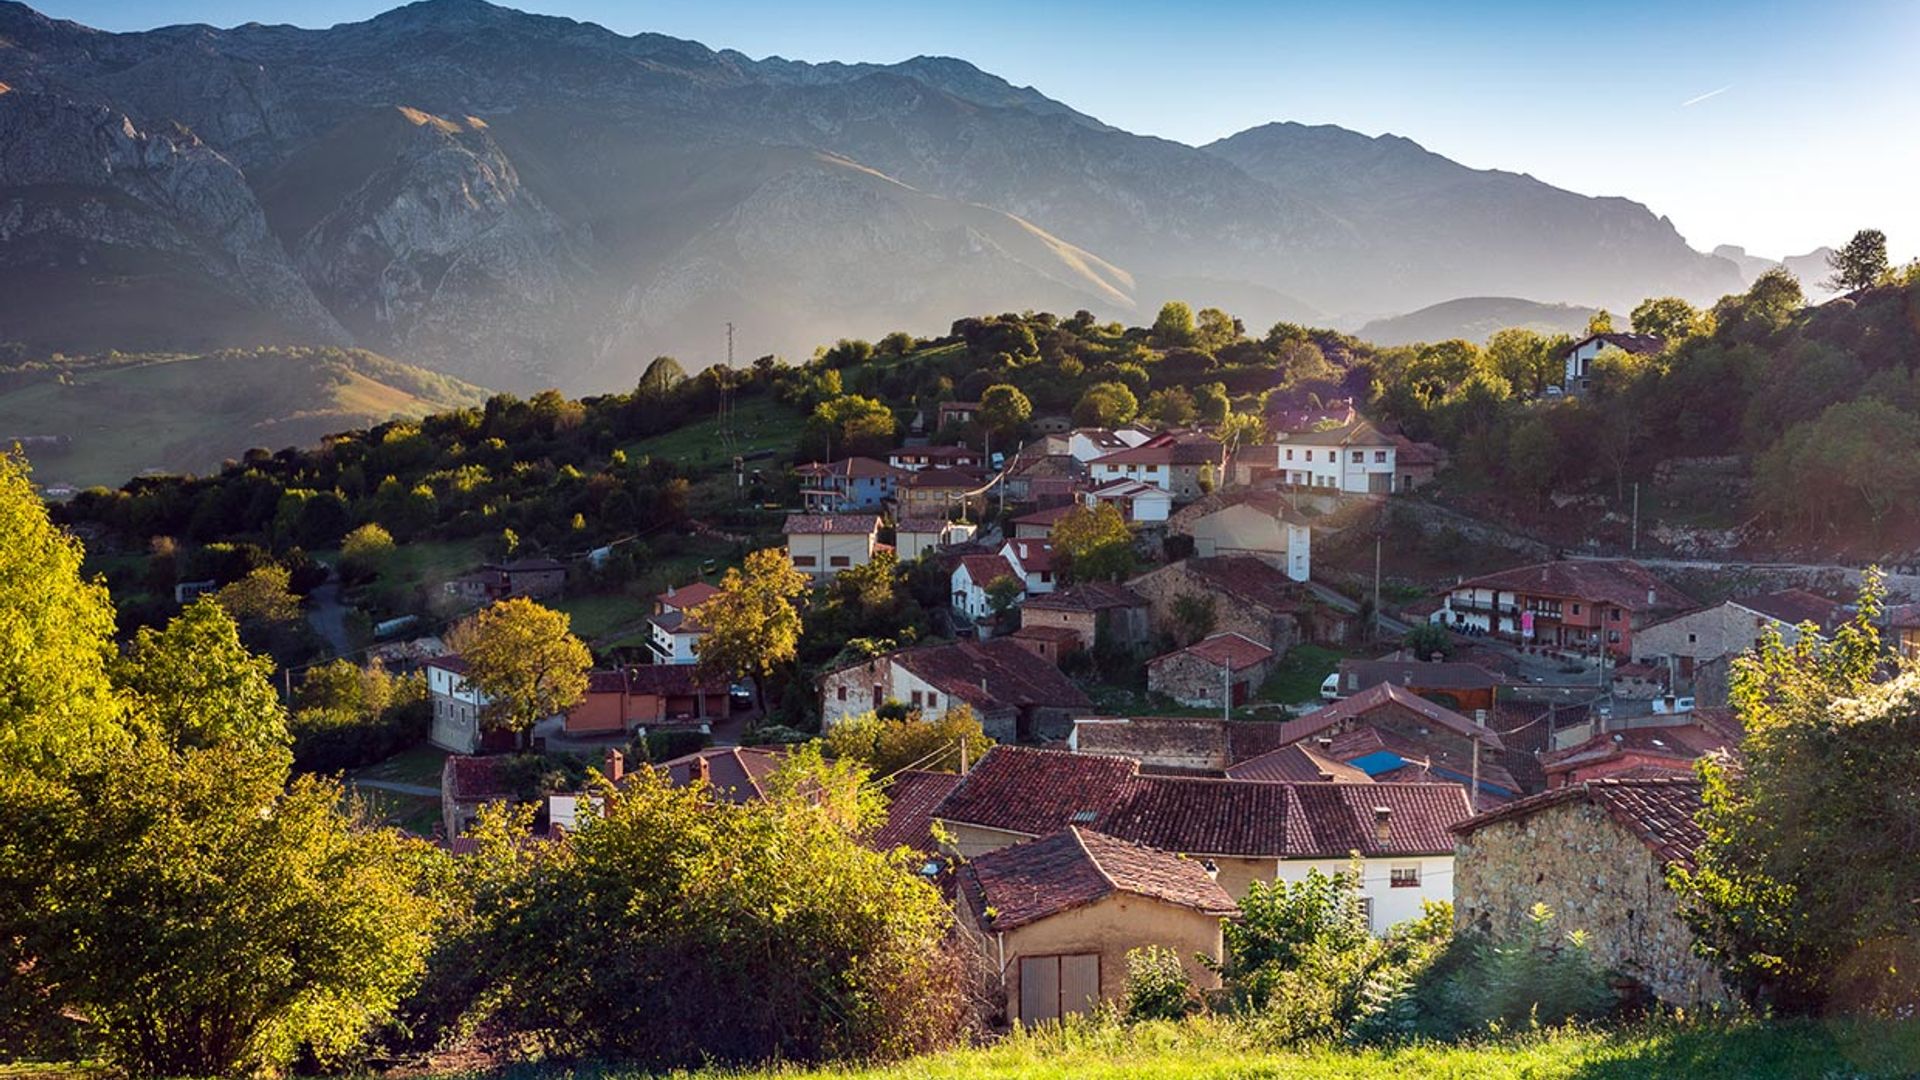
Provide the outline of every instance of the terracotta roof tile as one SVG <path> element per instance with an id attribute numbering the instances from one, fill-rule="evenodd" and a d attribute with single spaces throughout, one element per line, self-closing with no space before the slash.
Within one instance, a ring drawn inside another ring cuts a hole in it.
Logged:
<path id="1" fill-rule="evenodd" d="M 1548 776 L 1588 768 L 1627 756 L 1663 758 L 1672 761 L 1678 768 L 1689 769 L 1693 761 L 1709 754 L 1737 748 L 1742 736 L 1741 729 L 1730 713 L 1723 719 L 1719 713 L 1695 713 L 1676 718 L 1673 723 L 1631 727 L 1602 733 L 1574 746 L 1541 755 L 1541 762 Z"/>
<path id="2" fill-rule="evenodd" d="M 1222 917 L 1238 912 L 1230 897 L 1198 862 L 1089 830 L 1069 828 L 1038 839 L 993 851 L 969 861 L 960 872 L 961 888 L 983 926 L 996 931 L 1009 930 L 1100 901 L 1117 893 L 1126 893 Z"/>
<path id="3" fill-rule="evenodd" d="M 708 693 L 725 693 L 726 684 L 717 679 L 704 683 L 698 678 L 696 665 L 687 664 L 645 664 L 626 668 L 627 686 L 630 693 L 660 696 L 677 696 L 690 695 L 702 690 Z"/>
<path id="4" fill-rule="evenodd" d="M 1279 748 L 1229 767 L 1225 776 L 1237 780 L 1272 782 L 1328 782 L 1373 783 L 1373 778 L 1363 771 L 1345 763 L 1325 752 L 1299 744 Z"/>
<path id="5" fill-rule="evenodd" d="M 1664 863 L 1690 866 L 1706 835 L 1694 819 L 1701 808 L 1703 784 L 1695 777 L 1608 777 L 1581 782 L 1526 798 L 1454 825 L 1452 831 L 1463 837 L 1489 825 L 1522 818 L 1547 808 L 1582 799 L 1589 800 L 1645 844 Z"/>
<path id="6" fill-rule="evenodd" d="M 1602 332 L 1588 335 L 1569 346 L 1563 356 L 1593 342 L 1598 341 L 1604 345 L 1614 347 L 1631 354 L 1657 354 L 1665 348 L 1665 338 L 1659 335 L 1622 332 Z"/>
<path id="7" fill-rule="evenodd" d="M 787 535 L 853 535 L 872 534 L 879 528 L 878 516 L 867 514 L 816 514 L 794 513 L 787 516 L 782 532 Z"/>
<path id="8" fill-rule="evenodd" d="M 1843 606 L 1836 601 L 1804 589 L 1792 588 L 1756 596 L 1736 598 L 1733 602 L 1754 611 L 1796 626 L 1809 622 L 1824 629 L 1832 625 L 1838 618 Z"/>
<path id="9" fill-rule="evenodd" d="M 1134 580 L 1172 572 L 1184 572 L 1198 577 L 1206 584 L 1238 603 L 1255 605 L 1277 613 L 1297 610 L 1304 595 L 1304 586 L 1288 578 L 1286 574 L 1260 559 L 1249 556 L 1222 556 L 1207 558 L 1189 558 L 1149 572 Z"/>
<path id="10" fill-rule="evenodd" d="M 1062 590 L 1039 595 L 1028 600 L 1025 606 L 1030 610 L 1045 610 L 1095 612 L 1110 609 L 1144 607 L 1147 601 L 1125 585 L 1107 582 L 1084 582 Z"/>
<path id="11" fill-rule="evenodd" d="M 958 785 L 961 779 L 957 774 L 906 769 L 895 776 L 885 789 L 889 799 L 886 821 L 871 837 L 869 845 L 881 851 L 904 846 L 932 856 L 937 849 L 931 830 L 933 811 Z"/>
<path id="12" fill-rule="evenodd" d="M 509 780 L 509 756 L 476 756 L 450 755 L 443 767 L 443 786 L 448 797 L 456 801 L 480 801 L 511 796 L 516 790 Z"/>
<path id="13" fill-rule="evenodd" d="M 1211 636 L 1186 648 L 1150 659 L 1149 666 L 1161 663 L 1178 656 L 1191 655 L 1215 666 L 1227 665 L 1234 671 L 1245 670 L 1271 659 L 1275 655 L 1272 649 L 1238 633 L 1226 632 Z"/>
<path id="14" fill-rule="evenodd" d="M 1345 721 L 1362 719 L 1370 713 L 1390 705 L 1401 707 L 1457 734 L 1477 737 L 1488 746 L 1496 749 L 1503 748 L 1501 737 L 1492 730 L 1459 713 L 1421 697 L 1395 684 L 1383 682 L 1359 693 L 1279 725 L 1285 733 L 1282 737 L 1286 743 L 1298 742 Z"/>
<path id="15" fill-rule="evenodd" d="M 1886 620 L 1889 628 L 1899 630 L 1920 629 L 1920 603 L 1890 606 L 1886 612 Z"/>
<path id="16" fill-rule="evenodd" d="M 1012 641 L 998 639 L 981 642 L 966 641 L 918 647 L 891 654 L 893 660 L 943 692 L 977 707 L 1049 707 L 1086 710 L 1092 706 L 1085 693 L 1052 664 Z"/>
<path id="17" fill-rule="evenodd" d="M 655 598 L 656 603 L 664 607 L 686 612 L 703 604 L 722 593 L 720 587 L 704 582 L 694 582 L 659 594 Z"/>
<path id="18" fill-rule="evenodd" d="M 1079 632 L 1070 628 L 1061 626 L 1023 626 L 1009 637 L 1063 643 L 1072 642 L 1077 643 L 1080 639 Z"/>
<path id="19" fill-rule="evenodd" d="M 710 747 L 656 765 L 674 786 L 683 787 L 692 784 L 699 772 L 701 762 L 705 762 L 709 786 L 716 796 L 732 803 L 744 803 L 765 797 L 767 780 L 784 762 L 788 752 L 778 748 L 736 747 Z"/>
<path id="20" fill-rule="evenodd" d="M 1001 577 L 1014 577 L 1014 570 L 1005 558 L 994 554 L 968 554 L 959 559 L 959 568 L 965 568 L 974 585 L 983 589 L 992 582 Z"/>

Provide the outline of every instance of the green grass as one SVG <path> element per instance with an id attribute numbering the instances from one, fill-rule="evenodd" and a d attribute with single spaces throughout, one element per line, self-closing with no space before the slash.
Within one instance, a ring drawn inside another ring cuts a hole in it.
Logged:
<path id="1" fill-rule="evenodd" d="M 146 470 L 207 472 L 254 446 L 312 445 L 326 434 L 368 426 L 398 416 L 415 417 L 484 399 L 477 389 L 372 355 L 340 351 L 269 350 L 257 355 L 154 356 L 135 362 L 78 364 L 0 392 L 0 436 L 66 435 L 71 443 L 64 451 L 37 450 L 33 455 L 37 483 L 118 486 Z"/>
<path id="2" fill-rule="evenodd" d="M 1339 662 L 1349 654 L 1344 651 L 1311 644 L 1300 644 L 1292 647 L 1270 673 L 1260 689 L 1258 697 L 1263 700 L 1294 704 L 1317 701 L 1321 686 L 1327 675 L 1337 670 Z"/>
<path id="3" fill-rule="evenodd" d="M 1691 1080 L 1754 1080 L 1870 1076 L 1912 1076 L 1920 1065 L 1920 1024 L 1811 1023 L 1655 1024 L 1613 1032 L 1571 1030 L 1492 1040 L 1476 1045 L 1417 1044 L 1387 1049 L 1267 1049 L 1226 1025 L 1198 1021 L 1185 1024 L 1083 1027 L 1012 1036 L 985 1047 L 919 1058 L 889 1066 L 810 1070 L 777 1067 L 758 1071 L 709 1071 L 691 1075 L 739 1080 L 1114 1080 L 1372 1080 L 1376 1078 L 1435 1078 L 1439 1080 L 1636 1080 L 1679 1076 Z M 636 1071 L 521 1068 L 479 1075 L 507 1078 L 641 1078 Z"/>
<path id="4" fill-rule="evenodd" d="M 475 568 L 486 559 L 487 542 L 477 538 L 447 541 L 415 541 L 396 545 L 383 572 L 384 582 L 401 585 L 434 584 L 444 582 Z"/>
<path id="5" fill-rule="evenodd" d="M 430 836 L 443 819 L 440 797 L 409 794 L 357 786 L 353 789 L 379 821 L 421 836 Z M 439 788 L 445 751 L 423 744 L 403 751 L 383 761 L 351 771 L 345 776 L 349 784 L 358 779 L 369 779 Z"/>
<path id="6" fill-rule="evenodd" d="M 729 467 L 731 454 L 748 454 L 765 450 L 774 451 L 774 460 L 789 460 L 804 427 L 805 417 L 797 411 L 768 397 L 756 397 L 741 401 L 731 417 L 736 438 L 731 451 L 723 445 L 719 422 L 712 415 L 676 429 L 623 446 L 630 460 L 645 456 L 673 461 L 695 469 Z M 768 468 L 767 459 L 747 464 L 749 468 Z"/>
<path id="7" fill-rule="evenodd" d="M 651 612 L 648 600 L 625 593 L 600 593 L 568 597 L 551 603 L 552 607 L 571 616 L 573 633 L 584 640 L 592 641 L 645 620 Z"/>
<path id="8" fill-rule="evenodd" d="M 383 761 L 351 771 L 348 777 L 371 779 L 438 787 L 446 752 L 430 745 L 422 744 L 401 752 Z"/>

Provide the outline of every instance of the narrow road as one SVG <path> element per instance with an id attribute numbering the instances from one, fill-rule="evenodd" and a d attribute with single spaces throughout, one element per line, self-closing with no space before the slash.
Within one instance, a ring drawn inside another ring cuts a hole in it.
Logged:
<path id="1" fill-rule="evenodd" d="M 333 656 L 343 656 L 353 652 L 353 644 L 346 626 L 347 609 L 341 602 L 337 573 L 331 573 L 328 581 L 313 589 L 309 596 L 310 608 L 307 615 L 309 625 L 327 644 Z"/>
<path id="2" fill-rule="evenodd" d="M 1315 596 L 1335 608 L 1350 613 L 1358 613 L 1360 606 L 1358 602 L 1331 587 L 1315 581 L 1307 581 L 1306 585 Z M 1411 624 L 1383 612 L 1379 617 L 1380 626 L 1383 632 L 1403 636 L 1412 629 Z"/>
<path id="3" fill-rule="evenodd" d="M 355 786 L 413 796 L 439 798 L 443 792 L 437 787 L 393 781 L 361 778 L 352 778 L 349 782 Z"/>

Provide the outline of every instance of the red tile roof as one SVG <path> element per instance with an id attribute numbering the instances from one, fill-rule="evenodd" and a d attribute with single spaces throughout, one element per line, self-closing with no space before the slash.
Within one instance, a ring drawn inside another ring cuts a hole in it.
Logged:
<path id="1" fill-rule="evenodd" d="M 977 470 L 961 468 L 929 468 L 907 474 L 902 483 L 907 488 L 969 490 L 979 487 L 985 482 L 986 476 Z"/>
<path id="2" fill-rule="evenodd" d="M 1070 628 L 1061 626 L 1023 626 L 1010 637 L 1032 640 L 1049 641 L 1058 643 L 1079 642 L 1080 636 L 1079 632 Z"/>
<path id="3" fill-rule="evenodd" d="M 1395 447 L 1394 437 L 1366 418 L 1355 417 L 1338 426 L 1291 432 L 1280 445 L 1383 447 Z"/>
<path id="4" fill-rule="evenodd" d="M 816 514 L 794 513 L 787 516 L 783 529 L 785 535 L 858 535 L 875 533 L 879 526 L 879 517 L 868 514 Z"/>
<path id="5" fill-rule="evenodd" d="M 1630 755 L 1641 758 L 1662 758 L 1672 761 L 1676 768 L 1689 769 L 1692 762 L 1706 755 L 1737 748 L 1742 737 L 1740 726 L 1730 713 L 1709 710 L 1677 718 L 1671 723 L 1654 726 L 1636 726 L 1602 733 L 1574 746 L 1541 755 L 1542 765 L 1549 776 L 1592 767 Z"/>
<path id="6" fill-rule="evenodd" d="M 1149 667 L 1183 655 L 1190 655 L 1216 667 L 1224 665 L 1235 671 L 1245 670 L 1271 659 L 1275 655 L 1273 649 L 1235 632 L 1226 632 L 1211 636 L 1189 647 L 1148 660 Z"/>
<path id="7" fill-rule="evenodd" d="M 766 797 L 766 780 L 784 763 L 788 752 L 778 749 L 750 747 L 711 747 L 654 766 L 663 772 L 672 785 L 682 787 L 691 785 L 699 772 L 701 762 L 705 762 L 710 789 L 718 797 L 734 803 L 744 803 Z"/>
<path id="8" fill-rule="evenodd" d="M 1374 780 L 1364 772 L 1325 753 L 1300 743 L 1280 748 L 1228 767 L 1226 777 L 1237 780 L 1271 782 L 1329 782 L 1370 783 Z"/>
<path id="9" fill-rule="evenodd" d="M 515 795 L 516 789 L 510 781 L 509 756 L 476 756 L 450 755 L 443 766 L 442 788 L 447 797 L 458 802 L 482 801 Z"/>
<path id="10" fill-rule="evenodd" d="M 996 931 L 1010 930 L 1123 893 L 1223 917 L 1238 912 L 1232 899 L 1198 862 L 1085 829 L 1067 828 L 1051 835 L 984 854 L 968 862 L 959 872 L 960 888 L 983 927 Z"/>
<path id="11" fill-rule="evenodd" d="M 1470 814 L 1464 791 L 1459 784 L 1268 783 L 1142 775 L 1133 759 L 1001 746 L 992 749 L 935 812 L 937 818 L 1035 837 L 1072 825 L 1088 826 L 1120 838 L 1187 854 L 1267 858 L 1341 857 L 1355 850 L 1364 855 L 1441 853 L 1452 850 L 1446 828 Z M 1381 841 L 1372 813 L 1378 805 L 1389 809 L 1388 837 Z"/>
<path id="12" fill-rule="evenodd" d="M 992 554 L 969 554 L 961 557 L 957 569 L 964 568 L 975 586 L 983 589 L 993 581 L 1001 577 L 1015 577 L 1013 568 L 1005 558 Z"/>
<path id="13" fill-rule="evenodd" d="M 1895 630 L 1920 629 L 1920 603 L 1891 606 L 1887 609 L 1886 618 L 1888 627 Z"/>
<path id="14" fill-rule="evenodd" d="M 1068 503 L 1063 505 L 1034 511 L 1013 518 L 1013 524 L 1042 525 L 1052 526 L 1062 518 L 1080 508 L 1077 503 Z"/>
<path id="15" fill-rule="evenodd" d="M 892 660 L 946 694 L 982 709 L 1044 707 L 1067 709 L 1091 709 L 1091 703 L 1085 693 L 1052 664 L 1010 640 L 999 639 L 982 642 L 960 642 L 919 647 L 892 654 Z"/>
<path id="16" fill-rule="evenodd" d="M 1392 683 L 1380 683 L 1368 689 L 1281 725 L 1285 742 L 1297 742 L 1346 721 L 1363 719 L 1376 710 L 1392 705 L 1409 710 L 1437 725 L 1460 735 L 1477 737 L 1487 746 L 1498 749 L 1504 746 L 1497 733 L 1454 711 L 1417 695 Z"/>
<path id="17" fill-rule="evenodd" d="M 830 476 L 845 479 L 899 477 L 903 471 L 882 461 L 867 457 L 852 457 L 837 462 L 804 464 L 795 467 L 795 472 L 803 476 L 816 477 Z"/>
<path id="18" fill-rule="evenodd" d="M 956 788 L 961 779 L 957 774 L 906 769 L 894 776 L 885 789 L 889 800 L 886 821 L 870 838 L 870 846 L 883 851 L 903 846 L 931 855 L 938 851 L 931 830 L 933 809 Z"/>
<path id="19" fill-rule="evenodd" d="M 1574 784 L 1523 799 L 1454 825 L 1452 831 L 1464 837 L 1492 824 L 1521 819 L 1548 808 L 1582 799 L 1590 801 L 1649 848 L 1664 863 L 1690 866 L 1706 835 L 1694 819 L 1702 805 L 1702 783 L 1694 777 L 1608 777 Z"/>
<path id="20" fill-rule="evenodd" d="M 1128 465 L 1196 465 L 1210 463 L 1218 465 L 1224 460 L 1224 446 L 1211 438 L 1197 437 L 1171 442 L 1155 442 L 1110 453 L 1092 460 L 1089 465 L 1123 466 Z"/>
<path id="21" fill-rule="evenodd" d="M 1836 601 L 1804 589 L 1792 588 L 1750 597 L 1736 598 L 1733 602 L 1748 609 L 1796 626 L 1808 622 L 1825 629 L 1837 621 L 1843 605 Z"/>
<path id="22" fill-rule="evenodd" d="M 440 656 L 432 657 L 425 661 L 423 666 L 444 670 L 457 675 L 465 675 L 469 669 L 467 662 L 456 654 L 449 653 Z"/>
<path id="23" fill-rule="evenodd" d="M 1693 598 L 1656 577 L 1632 560 L 1560 560 L 1519 567 L 1466 580 L 1453 588 L 1477 588 L 1513 592 L 1522 596 L 1541 596 L 1610 604 L 1630 612 L 1678 610 L 1695 606 Z"/>
<path id="24" fill-rule="evenodd" d="M 1133 581 L 1171 572 L 1191 574 L 1235 603 L 1256 605 L 1274 613 L 1289 612 L 1297 610 L 1304 593 L 1304 586 L 1288 578 L 1286 574 L 1260 559 L 1249 556 L 1221 556 L 1208 558 L 1189 558 L 1143 574 Z"/>
<path id="25" fill-rule="evenodd" d="M 1016 538 L 1005 541 L 1001 552 L 1014 556 L 1024 570 L 1030 573 L 1047 572 L 1053 569 L 1055 552 L 1052 545 L 1048 540 Z"/>
<path id="26" fill-rule="evenodd" d="M 714 679 L 704 682 L 698 678 L 696 664 L 645 664 L 626 668 L 627 687 L 630 693 L 638 695 L 667 696 L 684 696 L 703 691 L 710 694 L 726 692 L 725 681 Z"/>
<path id="27" fill-rule="evenodd" d="M 1062 590 L 1039 595 L 1028 600 L 1024 606 L 1029 610 L 1042 610 L 1096 612 L 1110 609 L 1144 607 L 1147 601 L 1125 585 L 1107 582 L 1084 582 Z"/>
<path id="28" fill-rule="evenodd" d="M 656 603 L 665 608 L 678 610 L 683 612 L 690 611 L 722 593 L 721 588 L 705 582 L 695 582 L 658 594 L 655 598 Z"/>

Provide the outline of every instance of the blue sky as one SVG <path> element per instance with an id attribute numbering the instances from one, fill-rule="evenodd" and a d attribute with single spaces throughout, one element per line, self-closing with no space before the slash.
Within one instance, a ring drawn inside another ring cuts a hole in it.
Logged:
<path id="1" fill-rule="evenodd" d="M 1333 123 L 1371 134 L 1395 132 L 1469 165 L 1525 172 L 1580 193 L 1628 196 L 1668 216 L 1697 248 L 1732 242 L 1772 257 L 1843 241 L 1859 226 L 1884 228 L 1897 258 L 1920 252 L 1920 87 L 1912 76 L 1920 50 L 1920 1 L 1874 0 L 1833 4 L 1693 2 L 1299 4 L 1237 0 L 1065 2 L 982 0 L 934 5 L 902 0 L 661 0 L 519 0 L 511 6 L 597 22 L 623 33 L 657 31 L 760 57 L 892 61 L 923 53 L 955 55 L 1129 130 L 1197 144 L 1272 120 Z M 395 5 L 391 0 L 41 0 L 46 13 L 117 31 L 182 22 L 287 22 L 312 27 L 362 19 Z"/>

